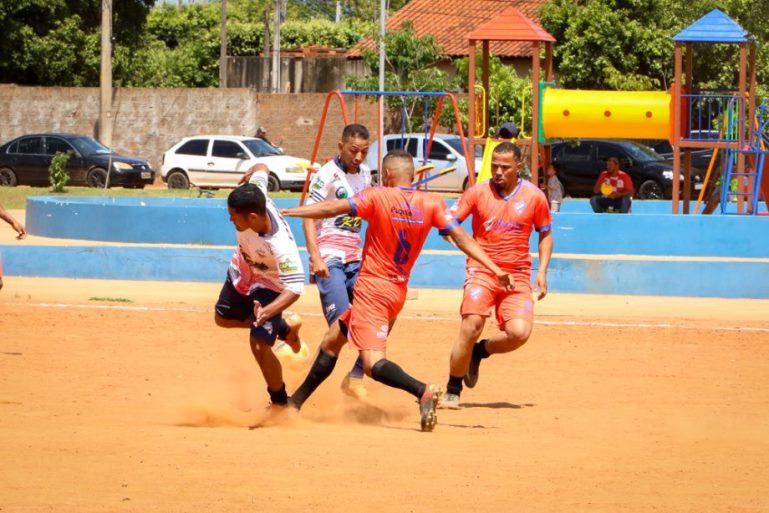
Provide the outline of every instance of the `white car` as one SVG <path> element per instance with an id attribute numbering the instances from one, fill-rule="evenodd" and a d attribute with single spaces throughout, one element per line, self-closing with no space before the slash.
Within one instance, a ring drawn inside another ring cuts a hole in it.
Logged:
<path id="1" fill-rule="evenodd" d="M 191 184 L 203 188 L 235 188 L 245 172 L 255 164 L 262 163 L 269 168 L 268 189 L 271 192 L 287 189 L 302 190 L 310 160 L 285 155 L 278 149 L 261 139 L 253 137 L 211 135 L 184 138 L 164 153 L 161 166 L 161 177 L 169 188 L 188 188 Z"/>
<path id="2" fill-rule="evenodd" d="M 456 166 L 456 170 L 426 182 L 427 190 L 440 191 L 461 192 L 467 188 L 468 180 L 467 167 L 460 137 L 452 134 L 435 134 L 433 140 L 429 155 L 425 156 L 427 139 L 424 133 L 407 133 L 405 134 L 389 134 L 384 136 L 385 148 L 381 158 L 389 151 L 396 149 L 404 149 L 410 153 L 414 160 L 415 168 L 430 163 L 436 167 L 423 178 L 438 175 L 442 169 L 452 166 Z M 372 175 L 378 175 L 379 166 L 378 143 L 374 139 L 369 148 L 366 164 L 372 171 Z M 480 170 L 482 162 L 483 146 L 475 145 L 475 167 L 476 175 Z M 466 143 L 469 150 L 469 140 L 465 138 Z"/>

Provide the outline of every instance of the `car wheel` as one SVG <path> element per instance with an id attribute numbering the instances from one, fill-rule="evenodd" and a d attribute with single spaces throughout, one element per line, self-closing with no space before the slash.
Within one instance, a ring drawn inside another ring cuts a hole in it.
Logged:
<path id="1" fill-rule="evenodd" d="M 88 187 L 95 188 L 105 188 L 107 181 L 107 171 L 102 168 L 94 168 L 88 172 L 86 180 Z"/>
<path id="2" fill-rule="evenodd" d="M 463 192 L 466 191 L 469 185 L 469 179 L 470 178 L 466 177 L 463 182 L 462 186 L 462 190 Z"/>
<path id="3" fill-rule="evenodd" d="M 190 185 L 189 179 L 184 172 L 180 171 L 172 171 L 167 177 L 167 187 L 170 189 L 188 189 Z"/>
<path id="4" fill-rule="evenodd" d="M 267 187 L 268 191 L 269 192 L 276 192 L 280 191 L 280 183 L 278 179 L 274 174 L 270 173 L 268 179 Z"/>
<path id="5" fill-rule="evenodd" d="M 15 173 L 12 169 L 5 167 L 0 168 L 0 186 L 16 186 L 18 182 L 17 177 Z"/>
<path id="6" fill-rule="evenodd" d="M 664 199 L 664 191 L 662 186 L 655 180 L 650 179 L 641 183 L 638 189 L 638 199 Z"/>

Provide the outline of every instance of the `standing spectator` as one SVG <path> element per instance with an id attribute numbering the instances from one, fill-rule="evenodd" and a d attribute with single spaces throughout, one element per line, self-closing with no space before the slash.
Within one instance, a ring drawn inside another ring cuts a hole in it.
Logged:
<path id="1" fill-rule="evenodd" d="M 547 172 L 546 191 L 550 206 L 551 212 L 559 212 L 564 195 L 564 188 L 558 176 L 560 169 L 558 163 L 551 162 L 548 166 Z"/>
<path id="2" fill-rule="evenodd" d="M 282 148 L 275 144 L 270 141 L 267 137 L 267 133 L 265 128 L 261 126 L 257 128 L 256 132 L 255 137 L 261 139 L 269 144 L 281 152 L 283 151 Z"/>
<path id="3" fill-rule="evenodd" d="M 632 202 L 631 198 L 634 191 L 633 183 L 631 177 L 625 172 L 620 169 L 619 160 L 615 157 L 610 157 L 607 161 L 607 169 L 602 172 L 595 183 L 593 191 L 595 195 L 590 200 L 592 208 L 595 213 L 606 213 L 610 208 L 621 213 L 629 213 Z"/>

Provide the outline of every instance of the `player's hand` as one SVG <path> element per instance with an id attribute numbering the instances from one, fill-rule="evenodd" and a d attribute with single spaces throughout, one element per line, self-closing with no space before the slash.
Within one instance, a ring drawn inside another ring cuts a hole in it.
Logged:
<path id="1" fill-rule="evenodd" d="M 330 276 L 328 268 L 326 264 L 322 258 L 316 257 L 311 257 L 311 265 L 313 273 L 317 278 L 327 278 Z"/>
<path id="2" fill-rule="evenodd" d="M 249 183 L 251 177 L 254 173 L 256 169 L 251 169 L 244 174 L 238 182 L 238 185 L 242 185 L 244 184 Z"/>
<path id="3" fill-rule="evenodd" d="M 17 238 L 18 239 L 20 240 L 25 238 L 27 234 L 26 230 L 25 229 L 22 225 L 17 222 L 14 222 L 13 225 L 14 230 L 18 233 Z"/>
<path id="4" fill-rule="evenodd" d="M 539 292 L 537 299 L 539 301 L 543 299 L 547 294 L 548 290 L 547 279 L 546 274 L 538 273 L 536 279 L 536 286 L 535 290 L 538 290 Z"/>
<path id="5" fill-rule="evenodd" d="M 254 300 L 254 308 L 253 306 L 254 319 L 253 326 L 258 327 L 262 325 L 266 321 L 268 317 L 264 315 L 264 309 L 260 302 Z"/>
<path id="6" fill-rule="evenodd" d="M 501 287 L 508 291 L 511 291 L 515 289 L 515 283 L 514 278 L 512 275 L 503 272 L 503 273 L 497 275 L 498 281 Z"/>

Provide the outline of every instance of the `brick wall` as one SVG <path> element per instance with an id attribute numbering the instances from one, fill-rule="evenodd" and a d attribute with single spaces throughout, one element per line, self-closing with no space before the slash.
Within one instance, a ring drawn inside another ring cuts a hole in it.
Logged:
<path id="1" fill-rule="evenodd" d="M 147 159 L 159 171 L 161 154 L 182 137 L 203 134 L 253 135 L 258 126 L 266 127 L 270 138 L 288 154 L 309 159 L 319 126 L 326 93 L 285 94 L 255 94 L 252 90 L 239 88 L 216 89 L 120 88 L 113 92 L 113 147 L 117 152 Z M 99 112 L 99 88 L 27 87 L 0 84 L 0 144 L 27 133 L 44 132 L 70 132 L 95 136 Z M 338 140 L 344 125 L 338 101 L 334 100 L 330 106 L 318 155 L 320 160 L 335 153 Z M 375 134 L 376 120 L 376 105 L 360 99 L 358 121 L 367 125 Z M 349 98 L 346 102 L 350 119 L 354 118 L 353 100 Z"/>

